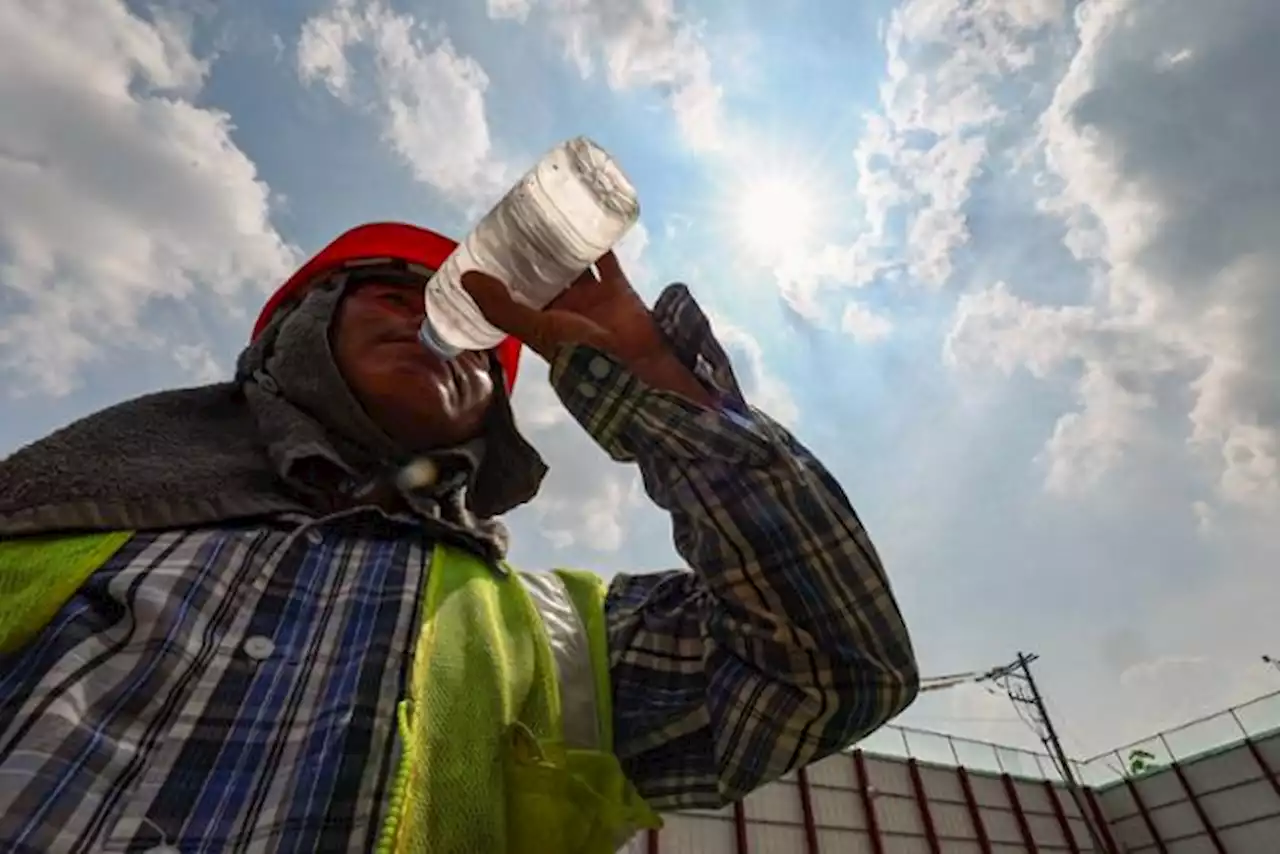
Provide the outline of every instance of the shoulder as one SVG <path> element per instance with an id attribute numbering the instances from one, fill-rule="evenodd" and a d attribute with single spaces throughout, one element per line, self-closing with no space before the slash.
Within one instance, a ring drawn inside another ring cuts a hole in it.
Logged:
<path id="1" fill-rule="evenodd" d="M 24 508 L 81 498 L 88 499 L 107 491 L 117 492 L 127 481 L 151 479 L 156 472 L 169 470 L 178 461 L 209 452 L 220 457 L 237 445 L 255 441 L 255 431 L 237 426 L 250 416 L 236 385 L 228 383 L 197 388 L 160 392 L 126 401 L 85 417 L 21 449 L 0 462 L 0 516 Z"/>
<path id="2" fill-rule="evenodd" d="M 145 439 L 149 442 L 157 438 L 149 428 L 165 426 L 180 422 L 186 427 L 204 423 L 213 428 L 238 414 L 243 398 L 238 386 L 232 382 L 199 387 L 155 392 L 121 402 L 85 416 L 18 450 L 6 458 L 0 458 L 0 469 L 24 464 L 47 455 L 55 448 L 100 448 L 109 440 Z"/>

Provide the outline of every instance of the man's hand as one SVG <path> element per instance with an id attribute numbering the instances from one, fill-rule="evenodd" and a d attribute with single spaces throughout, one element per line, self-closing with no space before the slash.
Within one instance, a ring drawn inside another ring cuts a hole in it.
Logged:
<path id="1" fill-rule="evenodd" d="M 581 344 L 609 353 L 621 361 L 640 379 L 655 388 L 675 392 L 703 405 L 711 405 L 710 395 L 687 368 L 672 353 L 640 296 L 635 292 L 613 253 L 608 251 L 597 263 L 598 276 L 590 269 L 541 312 L 513 301 L 502 282 L 477 270 L 464 273 L 461 282 L 491 324 L 518 339 L 549 362 L 562 346 Z"/>

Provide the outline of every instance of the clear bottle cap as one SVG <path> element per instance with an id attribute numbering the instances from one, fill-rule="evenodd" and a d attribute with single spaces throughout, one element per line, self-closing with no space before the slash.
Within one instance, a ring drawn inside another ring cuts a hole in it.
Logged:
<path id="1" fill-rule="evenodd" d="M 463 350 L 450 344 L 437 334 L 428 316 L 424 318 L 418 330 L 418 339 L 429 351 L 445 360 L 451 360 L 457 357 Z"/>

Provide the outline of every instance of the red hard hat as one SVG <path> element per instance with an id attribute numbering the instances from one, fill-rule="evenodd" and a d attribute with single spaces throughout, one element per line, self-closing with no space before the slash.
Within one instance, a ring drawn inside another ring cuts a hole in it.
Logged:
<path id="1" fill-rule="evenodd" d="M 456 242 L 434 232 L 409 224 L 388 222 L 364 224 L 353 228 L 342 234 L 297 270 L 266 302 L 255 324 L 251 338 L 255 339 L 267 326 L 276 310 L 286 303 L 302 297 L 308 288 L 324 274 L 345 263 L 361 259 L 392 258 L 421 265 L 432 270 L 438 269 L 457 246 Z M 507 392 L 511 393 L 517 372 L 521 346 L 517 338 L 507 337 L 495 347 L 496 356 L 504 371 Z"/>

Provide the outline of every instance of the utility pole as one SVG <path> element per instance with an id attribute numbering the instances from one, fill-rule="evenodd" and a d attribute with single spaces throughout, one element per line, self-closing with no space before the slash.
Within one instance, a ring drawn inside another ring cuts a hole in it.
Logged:
<path id="1" fill-rule="evenodd" d="M 1035 721 L 1043 731 L 1033 726 L 1042 743 L 1051 753 L 1062 775 L 1065 784 L 1090 834 L 1095 850 L 1101 854 L 1111 854 L 1080 794 L 1079 787 L 1069 760 L 1065 754 L 1029 665 L 1038 659 L 1038 655 L 1019 652 L 1016 660 L 1011 664 L 993 669 L 978 681 L 991 679 L 1001 686 L 1015 705 L 1029 706 L 1033 712 Z"/>

